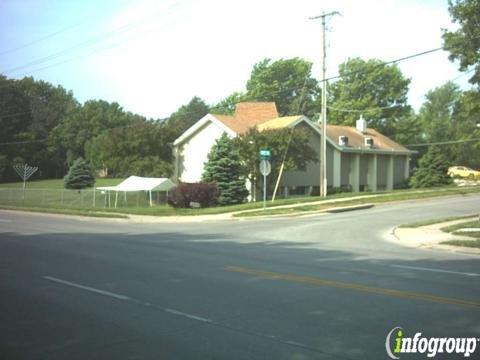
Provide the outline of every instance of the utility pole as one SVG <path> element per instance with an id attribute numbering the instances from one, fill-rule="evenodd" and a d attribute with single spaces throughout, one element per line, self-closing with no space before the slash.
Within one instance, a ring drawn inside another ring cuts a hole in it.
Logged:
<path id="1" fill-rule="evenodd" d="M 320 159 L 320 197 L 326 197 L 327 193 L 327 177 L 326 154 L 326 139 L 327 117 L 327 95 L 326 72 L 326 24 L 325 18 L 330 16 L 339 15 L 340 13 L 336 11 L 326 13 L 310 18 L 310 20 L 315 20 L 321 18 L 322 22 L 322 81 L 321 116 L 320 120 L 321 124 Z"/>

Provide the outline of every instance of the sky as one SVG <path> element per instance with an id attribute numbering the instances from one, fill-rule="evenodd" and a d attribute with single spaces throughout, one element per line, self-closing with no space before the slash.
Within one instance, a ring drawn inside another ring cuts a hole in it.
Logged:
<path id="1" fill-rule="evenodd" d="M 265 58 L 275 59 L 301 57 L 313 63 L 313 76 L 321 79 L 321 23 L 308 18 L 326 12 L 337 11 L 342 14 L 329 19 L 327 25 L 327 77 L 338 75 L 338 65 L 350 58 L 359 57 L 365 59 L 376 58 L 389 61 L 442 46 L 442 29 L 456 29 L 449 16 L 447 0 L 299 0 L 291 1 L 249 0 L 70 0 L 0 0 L 0 73 L 12 78 L 31 76 L 71 90 L 80 102 L 96 98 L 119 103 L 124 109 L 152 118 L 164 118 L 197 95 L 211 105 L 236 91 L 243 91 L 254 64 Z M 468 89 L 468 75 L 457 71 L 458 66 L 448 60 L 448 53 L 439 51 L 399 63 L 400 70 L 410 80 L 409 103 L 418 111 L 428 91 L 451 80 Z"/>

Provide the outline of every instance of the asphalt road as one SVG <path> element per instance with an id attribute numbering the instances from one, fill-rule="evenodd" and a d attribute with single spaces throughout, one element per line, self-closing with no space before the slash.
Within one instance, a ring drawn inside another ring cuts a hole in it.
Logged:
<path id="1" fill-rule="evenodd" d="M 262 220 L 191 223 L 132 224 L 116 220 L 70 218 L 51 215 L 0 211 L 0 359 L 387 359 L 385 344 L 386 334 L 396 326 L 402 327 L 407 336 L 421 331 L 425 336 L 480 337 L 480 257 L 438 251 L 420 250 L 399 246 L 387 240 L 392 227 L 402 223 L 437 217 L 471 214 L 480 210 L 480 195 L 389 204 L 354 212 L 303 217 Z M 427 358 L 405 354 L 401 358 Z M 478 348 L 473 358 L 480 357 Z"/>

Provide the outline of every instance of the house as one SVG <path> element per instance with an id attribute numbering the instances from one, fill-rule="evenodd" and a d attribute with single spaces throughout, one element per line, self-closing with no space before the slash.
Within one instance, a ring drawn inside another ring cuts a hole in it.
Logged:
<path id="1" fill-rule="evenodd" d="M 369 191 L 389 190 L 403 185 L 409 175 L 409 163 L 411 151 L 373 129 L 368 128 L 365 119 L 359 119 L 355 127 L 331 125 L 327 125 L 327 183 L 329 188 L 349 188 L 355 191 Z M 217 139 L 224 133 L 231 137 L 239 135 L 256 126 L 259 131 L 284 128 L 305 128 L 311 133 L 310 142 L 317 154 L 320 147 L 320 126 L 302 115 L 279 117 L 275 104 L 271 102 L 244 102 L 236 105 L 235 114 L 231 116 L 208 114 L 184 132 L 174 143 L 175 171 L 175 180 L 186 182 L 196 182 L 200 181 L 208 154 Z M 284 173 L 281 183 L 284 195 L 295 194 L 310 194 L 319 190 L 320 166 L 318 162 L 310 162 L 304 171 L 288 171 Z"/>

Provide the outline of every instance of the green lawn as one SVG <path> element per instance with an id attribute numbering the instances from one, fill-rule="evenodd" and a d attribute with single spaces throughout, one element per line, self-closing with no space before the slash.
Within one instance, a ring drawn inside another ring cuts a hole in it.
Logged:
<path id="1" fill-rule="evenodd" d="M 409 192 L 404 190 L 391 192 L 392 193 L 384 193 L 380 196 L 365 197 L 365 198 L 341 201 L 334 203 L 324 204 L 306 205 L 293 208 L 260 210 L 252 212 L 243 212 L 233 215 L 237 217 L 247 217 L 267 215 L 291 214 L 305 212 L 312 212 L 325 210 L 326 208 L 359 205 L 369 203 L 382 203 L 394 201 L 428 198 L 451 195 L 461 195 L 480 192 L 480 187 L 460 188 L 455 188 L 447 187 L 447 188 L 423 190 L 424 191 L 411 191 Z"/>
<path id="2" fill-rule="evenodd" d="M 471 218 L 478 215 L 473 214 L 471 215 L 461 216 L 449 217 L 432 219 L 416 222 L 404 224 L 403 224 L 397 227 L 401 228 L 413 228 L 430 225 L 440 223 L 458 220 L 469 218 Z"/>
<path id="3" fill-rule="evenodd" d="M 390 193 L 340 193 L 321 198 L 315 196 L 303 197 L 293 197 L 285 199 L 279 199 L 274 202 L 268 201 L 266 205 L 269 208 L 282 205 L 304 204 L 295 208 L 273 209 L 262 210 L 263 205 L 262 201 L 229 206 L 198 209 L 175 209 L 165 204 L 164 199 L 153 196 L 155 206 L 149 208 L 146 193 L 127 193 L 126 198 L 124 194 L 119 194 L 118 207 L 114 209 L 114 193 L 110 197 L 110 207 L 107 195 L 98 190 L 94 193 L 92 189 L 79 191 L 63 189 L 63 179 L 42 180 L 27 182 L 25 200 L 22 199 L 22 182 L 0 184 L 0 207 L 7 208 L 27 208 L 31 210 L 43 211 L 62 212 L 62 210 L 88 212 L 96 212 L 161 216 L 217 214 L 231 212 L 241 212 L 238 216 L 251 216 L 300 213 L 306 211 L 318 211 L 330 207 L 346 206 L 361 204 L 414 199 L 447 195 L 466 194 L 480 191 L 480 187 L 460 188 L 450 186 L 442 188 L 419 190 L 396 190 Z M 308 203 L 341 198 L 363 196 L 366 198 L 361 199 L 340 201 L 334 204 L 310 204 Z M 97 179 L 96 186 L 110 186 L 118 184 L 124 179 Z"/>
<path id="4" fill-rule="evenodd" d="M 472 240 L 453 240 L 442 242 L 442 244 L 458 246 L 465 247 L 480 248 L 480 231 L 468 232 L 463 232 L 458 230 L 469 228 L 480 228 L 480 222 L 477 218 L 477 220 L 466 222 L 459 224 L 452 225 L 441 229 L 442 231 L 450 233 L 454 235 L 466 236 L 467 237 L 472 238 Z"/>
<path id="5" fill-rule="evenodd" d="M 480 231 L 470 231 L 468 232 L 457 231 L 452 233 L 452 234 L 457 235 L 466 236 L 474 238 L 480 239 Z"/>
<path id="6" fill-rule="evenodd" d="M 0 205 L 0 209 L 13 210 L 27 211 L 34 212 L 42 212 L 56 214 L 73 215 L 94 217 L 105 218 L 114 218 L 127 219 L 128 217 L 127 215 L 111 213 L 96 211 L 76 209 L 62 209 L 48 208 L 28 207 L 16 206 Z"/>
<path id="7" fill-rule="evenodd" d="M 447 227 L 442 228 L 441 230 L 445 232 L 452 233 L 459 230 L 459 229 L 468 228 L 480 228 L 480 221 L 478 220 L 473 220 L 475 221 L 466 222 L 449 226 Z"/>
<path id="8" fill-rule="evenodd" d="M 50 179 L 48 180 L 40 180 L 26 181 L 26 189 L 56 189 L 60 190 L 64 188 L 63 179 Z M 96 187 L 105 186 L 114 186 L 124 180 L 123 178 L 100 178 L 96 180 Z M 13 183 L 0 183 L 0 188 L 17 188 L 21 189 L 23 186 L 23 182 L 15 182 Z"/>
<path id="9" fill-rule="evenodd" d="M 474 239 L 472 240 L 451 240 L 442 242 L 441 244 L 451 245 L 464 247 L 479 248 L 480 248 L 480 239 Z"/>

